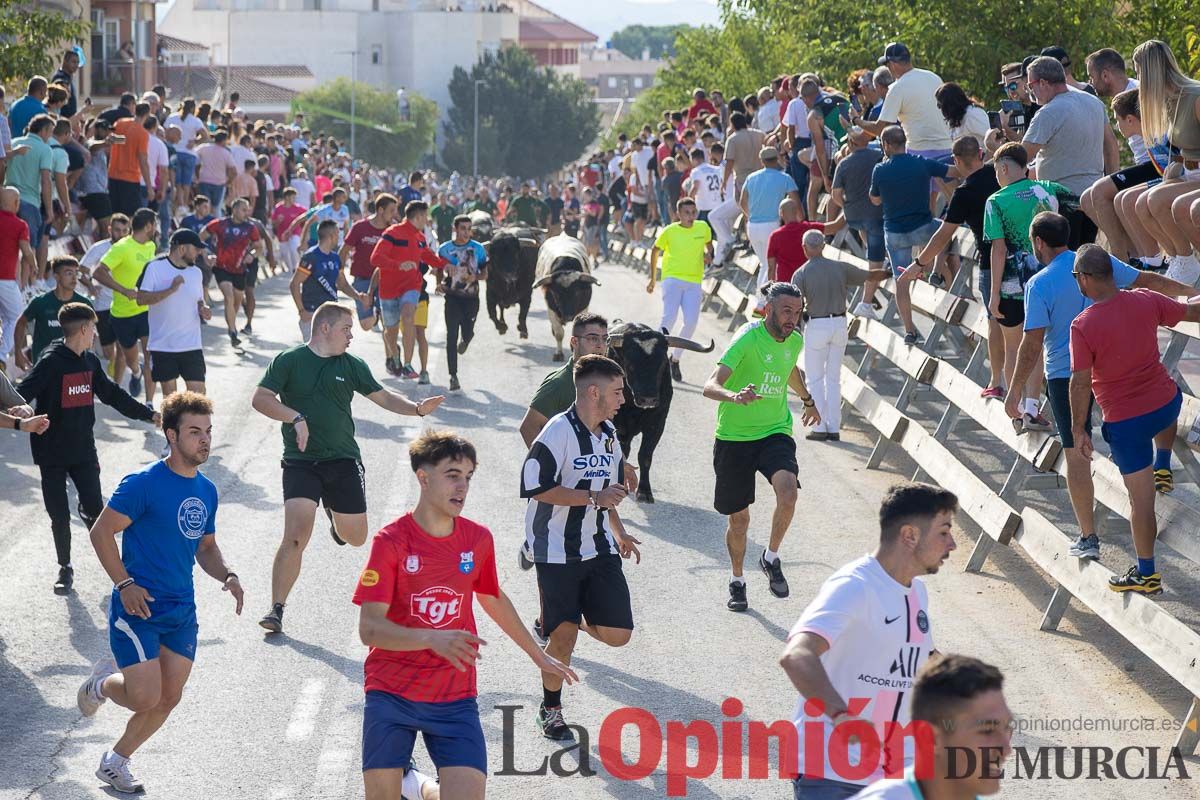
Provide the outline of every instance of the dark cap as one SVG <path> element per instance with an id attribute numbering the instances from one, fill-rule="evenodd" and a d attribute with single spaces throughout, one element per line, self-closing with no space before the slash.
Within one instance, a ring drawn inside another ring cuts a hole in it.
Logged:
<path id="1" fill-rule="evenodd" d="M 1027 75 L 1027 71 L 1029 66 L 1039 55 L 1030 55 L 1025 57 L 1022 61 L 1021 68 L 1021 76 L 1024 77 Z"/>
<path id="2" fill-rule="evenodd" d="M 169 243 L 170 248 L 173 249 L 179 246 L 191 245 L 200 248 L 205 246 L 196 232 L 185 228 L 180 228 L 173 233 L 170 238 Z"/>
<path id="3" fill-rule="evenodd" d="M 892 42 L 887 45 L 883 56 L 878 59 L 878 65 L 883 65 L 889 62 L 911 62 L 911 53 L 905 44 L 896 42 Z"/>
<path id="4" fill-rule="evenodd" d="M 1067 51 L 1063 48 L 1059 46 L 1052 46 L 1041 49 L 1040 55 L 1053 58 L 1059 61 L 1065 67 L 1070 66 L 1071 61 Z"/>

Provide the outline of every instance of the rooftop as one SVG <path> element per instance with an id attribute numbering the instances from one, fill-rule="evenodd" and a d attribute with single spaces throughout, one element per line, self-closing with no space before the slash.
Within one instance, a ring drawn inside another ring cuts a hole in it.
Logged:
<path id="1" fill-rule="evenodd" d="M 599 40 L 596 35 L 577 25 L 568 21 L 560 19 L 537 19 L 521 18 L 519 32 L 519 40 L 522 44 L 533 43 L 578 42 L 593 42 Z"/>
<path id="2" fill-rule="evenodd" d="M 303 73 L 293 73 L 300 76 L 311 74 L 305 66 L 270 67 L 253 66 L 246 67 L 230 67 L 230 81 L 229 92 L 239 92 L 241 104 L 246 106 L 265 105 L 288 105 L 298 93 L 293 90 L 259 79 L 270 76 L 261 71 L 276 69 L 303 70 Z M 177 68 L 169 70 L 166 86 L 172 98 L 192 96 L 202 99 L 212 99 L 222 91 L 225 81 L 225 68 L 218 66 L 199 66 L 188 68 Z M 276 76 L 282 77 L 281 73 L 275 72 Z"/>

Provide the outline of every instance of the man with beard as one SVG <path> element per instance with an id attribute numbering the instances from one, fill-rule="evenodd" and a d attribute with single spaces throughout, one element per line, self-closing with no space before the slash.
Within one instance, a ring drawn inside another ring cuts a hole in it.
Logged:
<path id="1" fill-rule="evenodd" d="M 237 575 L 228 568 L 214 535 L 218 500 L 215 485 L 197 469 L 210 457 L 212 402 L 198 393 L 187 391 L 167 397 L 162 407 L 162 426 L 170 446 L 170 456 L 124 478 L 93 526 L 90 537 L 100 562 L 114 583 L 109 612 L 109 639 L 113 657 L 99 660 L 78 690 L 77 703 L 84 716 L 91 716 L 109 699 L 133 712 L 120 739 L 103 755 L 96 776 L 119 792 L 144 792 L 143 783 L 132 774 L 130 760 L 134 752 L 161 727 L 180 700 L 195 658 L 198 631 L 192 567 L 196 563 L 233 595 L 236 613 L 241 614 L 243 591 Z M 115 538 L 123 531 L 120 549 Z"/>
<path id="2" fill-rule="evenodd" d="M 746 586 L 742 571 L 750 519 L 749 507 L 755 500 L 755 471 L 761 473 L 771 484 L 777 499 L 768 546 L 757 562 L 768 578 L 771 593 L 780 598 L 788 597 L 789 587 L 783 574 L 778 551 L 793 517 L 799 485 L 792 415 L 787 403 L 787 389 L 790 385 L 804 403 L 803 425 L 819 424 L 821 418 L 797 363 L 804 342 L 798 328 L 804 304 L 800 290 L 789 282 L 776 282 L 765 285 L 765 317 L 761 320 L 747 323 L 741 327 L 703 388 L 704 396 L 719 403 L 713 461 L 716 474 L 715 510 L 728 517 L 726 538 L 732 569 L 727 608 L 737 612 L 747 611 Z"/>

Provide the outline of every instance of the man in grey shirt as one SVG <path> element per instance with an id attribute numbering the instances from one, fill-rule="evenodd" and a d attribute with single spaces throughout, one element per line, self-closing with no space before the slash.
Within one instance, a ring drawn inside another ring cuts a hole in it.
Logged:
<path id="1" fill-rule="evenodd" d="M 840 441 L 840 372 L 847 343 L 846 304 L 849 287 L 869 281 L 883 281 L 891 274 L 882 268 L 867 271 L 846 262 L 833 260 L 824 256 L 824 234 L 818 230 L 808 230 L 802 240 L 807 261 L 791 278 L 803 296 L 807 321 L 804 332 L 804 369 L 808 386 L 822 419 L 805 438 L 816 441 Z"/>
<path id="2" fill-rule="evenodd" d="M 869 191 L 873 169 L 883 158 L 882 152 L 868 146 L 870 138 L 861 128 L 854 127 L 846 138 L 851 153 L 839 161 L 833 173 L 829 214 L 835 215 L 838 207 L 842 208 L 848 227 L 858 232 L 866 244 L 867 258 L 872 269 L 882 269 L 885 256 L 882 207 L 870 202 Z M 855 315 L 875 317 L 874 309 L 871 303 L 877 284 L 869 281 L 862 300 L 854 310 Z"/>
<path id="3" fill-rule="evenodd" d="M 1103 102 L 1092 95 L 1072 88 L 1068 85 L 1062 64 L 1056 58 L 1041 56 L 1030 63 L 1027 72 L 1028 87 L 1041 108 L 1031 121 L 1022 141 L 1032 163 L 1035 157 L 1037 179 L 1059 182 L 1079 196 L 1098 180 L 1119 167 L 1119 149 Z M 1082 212 L 1076 210 L 1066 215 L 1071 224 L 1071 249 L 1077 249 L 1081 244 L 1094 242 L 1097 232 L 1096 224 Z"/>

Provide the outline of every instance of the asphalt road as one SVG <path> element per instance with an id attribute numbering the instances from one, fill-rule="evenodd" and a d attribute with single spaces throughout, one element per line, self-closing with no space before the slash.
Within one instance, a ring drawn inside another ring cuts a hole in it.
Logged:
<path id="1" fill-rule="evenodd" d="M 668 794 L 667 761 L 686 755 L 673 737 L 643 742 L 650 775 L 627 781 L 603 765 L 598 743 L 605 718 L 622 707 L 646 708 L 665 732 L 669 721 L 705 721 L 712 725 L 789 720 L 796 696 L 776 662 L 787 631 L 830 571 L 874 548 L 880 492 L 912 468 L 900 456 L 890 455 L 881 472 L 863 469 L 870 439 L 852 412 L 841 444 L 800 443 L 802 489 L 797 517 L 781 550 L 793 596 L 775 600 L 761 574 L 749 573 L 750 613 L 735 615 L 724 609 L 728 571 L 721 518 L 712 511 L 711 438 L 716 409 L 699 391 L 719 352 L 684 356 L 684 378 L 653 470 L 658 503 L 621 507 L 629 530 L 643 541 L 643 563 L 627 567 L 637 627 L 630 645 L 615 651 L 581 639 L 575 662 L 583 684 L 564 693 L 567 721 L 587 729 L 587 776 L 497 774 L 536 771 L 547 758 L 561 771 L 580 771 L 580 753 L 560 754 L 533 727 L 541 682 L 531 663 L 481 614 L 481 635 L 489 641 L 479 672 L 479 705 L 489 748 L 491 798 L 658 798 Z M 236 354 L 215 328 L 206 329 L 211 391 L 216 403 L 213 455 L 205 470 L 221 491 L 217 539 L 246 587 L 247 609 L 236 618 L 230 597 L 197 570 L 200 650 L 182 704 L 133 761 L 152 798 L 361 798 L 360 751 L 363 658 L 350 596 L 367 550 L 337 547 L 318 529 L 288 608 L 286 634 L 268 639 L 255 622 L 268 608 L 270 565 L 282 525 L 278 426 L 250 410 L 250 396 L 271 355 L 300 337 L 283 277 L 262 283 L 255 336 Z M 51 538 L 24 436 L 6 434 L 0 440 L 5 469 L 0 499 L 0 798 L 76 799 L 110 795 L 93 776 L 100 754 L 119 736 L 127 712 L 110 704 L 86 721 L 75 708 L 75 688 L 107 647 L 105 608 L 110 588 L 76 520 L 76 593 L 64 598 L 50 592 L 55 570 Z M 1036 624 L 1052 590 L 1041 573 L 1018 553 L 1001 549 L 978 576 L 961 572 L 974 537 L 961 531 L 958 549 L 939 575 L 929 578 L 933 631 L 940 649 L 974 654 L 1004 669 L 1008 702 L 1025 724 L 1015 743 L 1037 746 L 1169 746 L 1189 700 L 1186 693 L 1085 610 L 1071 606 L 1058 633 L 1039 634 Z M 514 552 L 523 534 L 517 475 L 524 451 L 516 428 L 533 389 L 551 367 L 551 338 L 541 299 L 535 299 L 530 340 L 499 336 L 484 315 L 459 372 L 465 389 L 449 399 L 427 424 L 464 431 L 477 445 L 481 460 L 465 513 L 491 528 L 497 542 L 501 583 L 526 619 L 536 615 L 534 575 L 518 571 Z M 376 529 L 410 507 L 416 489 L 403 450 L 420 426 L 359 399 L 355 407 L 366 469 L 371 527 Z M 1007 781 L 1000 797 L 1184 798 L 1198 796 L 1192 782 L 1050 780 Z M 158 457 L 162 435 L 103 409 L 97 427 L 106 493 L 127 473 Z M 644 293 L 644 276 L 605 264 L 593 309 L 611 317 L 657 324 L 660 303 Z M 724 779 L 719 765 L 713 777 L 687 782 L 688 798 L 791 798 L 791 787 L 778 779 Z M 446 382 L 440 302 L 435 301 L 431 330 L 433 392 Z M 359 333 L 351 348 L 382 374 L 382 344 L 377 334 Z M 765 541 L 770 501 L 753 508 L 749 562 L 756 559 Z M 705 314 L 698 335 L 727 342 L 724 326 Z M 637 739 L 627 731 L 621 743 L 628 763 L 638 759 Z M 741 701 L 743 712 L 727 717 L 721 704 L 731 696 Z M 1130 719 L 1154 718 L 1155 730 L 1131 729 Z M 386 382 L 412 396 L 419 387 L 390 377 Z M 1091 728 L 1123 726 L 1121 731 L 1059 730 L 1086 724 Z M 420 744 L 417 761 L 430 765 Z"/>

